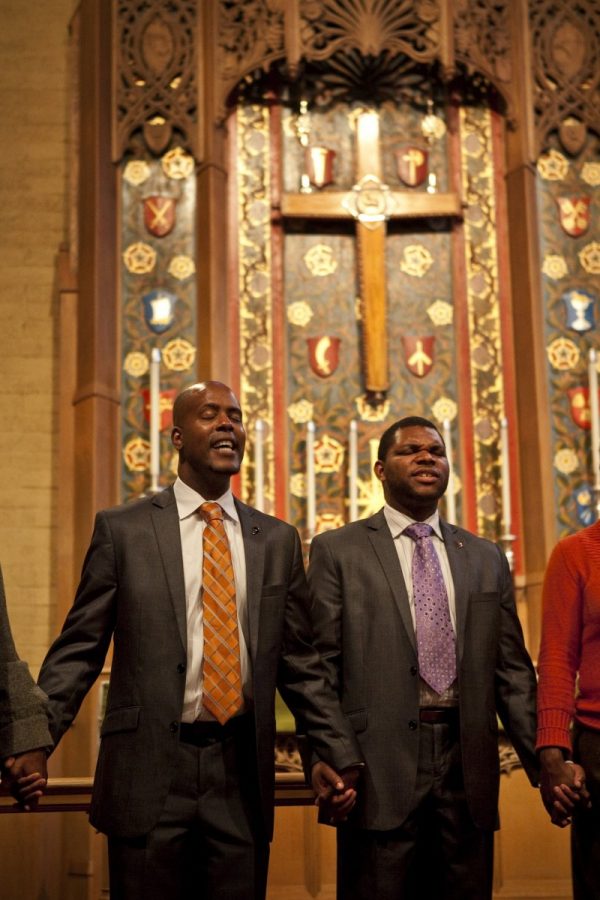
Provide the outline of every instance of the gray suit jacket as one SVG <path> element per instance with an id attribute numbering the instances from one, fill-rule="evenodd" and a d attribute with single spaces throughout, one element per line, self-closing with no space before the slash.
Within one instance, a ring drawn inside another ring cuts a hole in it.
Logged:
<path id="1" fill-rule="evenodd" d="M 185 589 L 178 514 L 173 491 L 171 487 L 156 496 L 98 514 L 76 597 L 61 633 L 49 651 L 40 674 L 40 684 L 50 698 L 52 736 L 58 741 L 72 722 L 87 691 L 100 673 L 113 634 L 114 646 L 106 714 L 101 729 L 102 737 L 94 784 L 90 821 L 101 831 L 123 837 L 142 835 L 152 829 L 164 804 L 174 770 L 185 683 L 187 635 Z M 356 741 L 326 681 L 321 663 L 311 644 L 307 608 L 307 591 L 299 539 L 295 528 L 236 501 L 244 540 L 247 574 L 249 648 L 252 665 L 257 767 L 256 780 L 260 788 L 262 818 L 267 835 L 272 834 L 274 781 L 275 691 L 276 685 L 323 757 L 340 768 L 359 759 Z"/>
<path id="2" fill-rule="evenodd" d="M 326 663 L 332 685 L 341 698 L 342 706 L 357 735 L 366 764 L 365 776 L 354 819 L 360 826 L 381 831 L 399 827 L 411 809 L 417 774 L 419 734 L 419 688 L 417 648 L 406 588 L 394 543 L 382 510 L 373 517 L 318 536 L 312 543 L 308 575 L 316 644 Z M 497 827 L 497 805 L 499 785 L 498 714 L 532 782 L 537 781 L 537 763 L 534 751 L 536 712 L 536 679 L 516 612 L 510 574 L 504 553 L 494 544 L 457 527 L 442 523 L 442 530 L 453 578 L 456 596 L 458 675 L 461 744 L 467 802 L 476 825 L 487 830 Z"/>
<path id="3" fill-rule="evenodd" d="M 7 612 L 3 578 L 0 569 L 0 761 L 13 754 L 44 747 L 50 748 L 52 744 L 48 727 L 48 720 L 46 710 L 46 699 L 33 680 L 25 663 L 18 658 L 11 632 Z"/>

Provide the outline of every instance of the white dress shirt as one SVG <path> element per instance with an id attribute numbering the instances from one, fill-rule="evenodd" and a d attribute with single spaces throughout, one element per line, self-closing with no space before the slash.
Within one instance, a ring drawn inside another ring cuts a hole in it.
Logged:
<path id="1" fill-rule="evenodd" d="M 201 598 L 202 576 L 203 533 L 206 523 L 198 511 L 201 504 L 208 501 L 178 477 L 173 487 L 178 511 L 182 549 L 186 599 L 187 643 L 187 666 L 182 721 L 192 722 L 198 719 L 211 721 L 213 717 L 202 708 L 203 620 L 203 607 Z M 251 664 L 246 642 L 247 622 L 246 563 L 240 523 L 232 492 L 228 490 L 225 494 L 215 500 L 224 510 L 224 525 L 230 548 L 234 573 L 240 648 L 241 673 L 244 696 L 247 700 L 251 695 Z"/>

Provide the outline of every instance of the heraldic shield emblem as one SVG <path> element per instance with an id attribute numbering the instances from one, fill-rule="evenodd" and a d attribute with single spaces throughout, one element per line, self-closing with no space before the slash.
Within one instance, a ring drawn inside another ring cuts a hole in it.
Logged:
<path id="1" fill-rule="evenodd" d="M 586 195 L 566 197 L 557 197 L 557 201 L 559 212 L 560 225 L 564 232 L 570 236 L 574 237 L 578 237 L 586 233 L 590 224 L 590 197 Z"/>
<path id="2" fill-rule="evenodd" d="M 163 237 L 169 234 L 172 230 L 175 224 L 176 217 L 175 216 L 176 200 L 174 198 L 160 195 L 154 195 L 145 198 L 143 202 L 144 220 L 145 226 L 150 233 L 156 237 Z"/>
<path id="3" fill-rule="evenodd" d="M 307 338 L 308 354 L 310 367 L 315 374 L 322 378 L 327 378 L 335 372 L 339 364 L 339 354 L 341 342 L 340 338 L 329 336 L 321 336 L 319 337 Z"/>
<path id="4" fill-rule="evenodd" d="M 562 298 L 565 304 L 567 316 L 567 326 L 574 331 L 581 333 L 591 330 L 595 327 L 595 311 L 596 297 L 590 292 L 580 289 L 572 289 L 563 293 Z"/>
<path id="5" fill-rule="evenodd" d="M 431 371 L 434 360 L 434 354 L 435 336 L 403 336 L 402 339 L 406 364 L 410 372 L 417 377 L 421 378 L 427 375 Z"/>
<path id="6" fill-rule="evenodd" d="M 591 412 L 589 402 L 589 390 L 587 386 L 579 386 L 574 388 L 568 389 L 567 393 L 569 398 L 571 416 L 576 425 L 585 430 L 591 430 Z"/>
<path id="7" fill-rule="evenodd" d="M 172 427 L 172 414 L 173 406 L 177 393 L 177 389 L 160 390 L 159 401 L 159 426 L 161 432 Z M 143 401 L 144 417 L 147 424 L 150 424 L 151 394 L 149 387 L 141 390 Z"/>
<path id="8" fill-rule="evenodd" d="M 423 183 L 427 177 L 428 171 L 428 151 L 415 146 L 405 146 L 395 150 L 397 172 L 400 179 L 409 187 L 416 187 Z"/>
<path id="9" fill-rule="evenodd" d="M 155 289 L 142 297 L 144 308 L 144 318 L 150 330 L 157 334 L 161 334 L 169 329 L 173 323 L 175 318 L 175 305 L 178 299 L 176 295 L 168 291 L 161 289 Z"/>

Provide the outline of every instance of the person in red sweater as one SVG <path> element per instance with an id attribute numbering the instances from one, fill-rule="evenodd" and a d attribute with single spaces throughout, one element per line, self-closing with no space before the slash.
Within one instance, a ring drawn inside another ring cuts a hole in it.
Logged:
<path id="1" fill-rule="evenodd" d="M 537 747 L 541 766 L 541 788 L 542 798 L 554 824 L 564 826 L 572 820 L 571 848 L 574 900 L 597 900 L 600 896 L 600 521 L 560 541 L 552 552 L 545 575 L 543 590 L 542 633 L 538 665 L 539 673 Z"/>

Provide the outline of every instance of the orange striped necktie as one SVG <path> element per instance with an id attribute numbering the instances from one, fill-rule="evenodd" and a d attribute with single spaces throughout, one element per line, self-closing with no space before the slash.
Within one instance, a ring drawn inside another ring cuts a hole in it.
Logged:
<path id="1" fill-rule="evenodd" d="M 238 626 L 234 574 L 230 550 L 223 522 L 223 510 L 217 502 L 205 502 L 200 507 L 200 512 L 206 523 L 203 535 L 203 556 L 202 589 L 204 639 L 203 656 L 203 705 L 222 725 L 242 709 L 243 703 Z"/>

